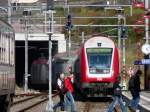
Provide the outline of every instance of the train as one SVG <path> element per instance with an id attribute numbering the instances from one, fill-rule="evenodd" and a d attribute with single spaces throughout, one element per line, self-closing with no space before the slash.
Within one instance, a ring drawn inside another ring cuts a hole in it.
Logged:
<path id="1" fill-rule="evenodd" d="M 96 35 L 86 41 L 81 47 L 80 50 L 79 55 L 75 63 L 74 67 L 75 81 L 74 81 L 77 86 L 81 91 L 83 93 L 87 96 L 106 96 L 113 93 L 112 92 L 113 85 L 115 81 L 119 74 L 119 61 L 118 50 L 114 43 L 110 38 Z"/>
<path id="2" fill-rule="evenodd" d="M 113 84 L 118 76 L 119 74 L 119 61 L 118 50 L 115 44 L 110 38 L 103 36 L 102 36 L 96 35 L 98 36 L 93 36 L 89 39 L 77 50 L 70 53 L 70 56 L 68 56 L 68 52 L 59 54 L 53 57 L 52 64 L 52 84 L 54 88 L 56 85 L 56 81 L 60 73 L 64 72 L 62 73 L 68 74 L 68 72 L 70 68 L 71 67 L 74 74 L 74 85 L 76 89 L 80 91 L 87 96 L 97 96 L 95 95 L 101 96 L 99 95 L 105 96 L 111 94 L 112 94 L 112 90 Z M 42 73 L 41 75 L 43 75 L 44 81 L 43 79 L 35 80 L 38 82 L 36 83 L 45 84 L 44 80 L 48 81 L 48 74 L 44 76 Z M 32 75 L 38 75 L 36 74 L 32 74 L 31 72 L 31 77 L 36 77 L 34 78 L 40 77 L 40 74 L 37 77 Z"/>
<path id="3" fill-rule="evenodd" d="M 29 79 L 30 86 L 35 89 L 43 90 L 44 89 L 48 89 L 48 78 L 49 74 L 48 76 L 49 72 L 48 59 L 45 57 L 39 57 L 39 58 L 33 61 L 31 65 L 31 77 Z"/>
<path id="4" fill-rule="evenodd" d="M 10 111 L 10 107 L 13 97 L 13 96 L 15 92 L 15 33 L 13 27 L 5 21 L 0 19 L 0 110 L 1 112 L 5 112 Z"/>

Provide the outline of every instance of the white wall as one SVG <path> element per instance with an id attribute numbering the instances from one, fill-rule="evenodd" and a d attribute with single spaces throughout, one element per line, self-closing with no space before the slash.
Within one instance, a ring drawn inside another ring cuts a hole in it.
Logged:
<path id="1" fill-rule="evenodd" d="M 58 42 L 58 53 L 66 52 L 66 42 L 64 34 L 53 34 L 51 38 L 51 40 L 59 41 Z M 40 34 L 35 33 L 37 34 L 29 34 L 28 36 L 28 40 L 31 41 L 48 41 L 49 40 L 49 36 L 46 34 L 38 33 Z M 15 40 L 18 41 L 25 41 L 25 34 L 23 33 L 16 33 L 15 36 Z"/>

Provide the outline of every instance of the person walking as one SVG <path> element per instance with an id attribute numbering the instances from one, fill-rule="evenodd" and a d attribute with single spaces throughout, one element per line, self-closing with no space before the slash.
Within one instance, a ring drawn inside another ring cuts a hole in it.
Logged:
<path id="1" fill-rule="evenodd" d="M 69 71 L 69 76 L 65 77 L 64 81 L 64 85 L 67 92 L 66 92 L 64 97 L 66 98 L 64 98 L 65 102 L 65 110 L 69 112 L 77 112 L 75 102 L 73 95 L 73 91 L 74 91 L 72 83 L 74 77 L 71 71 Z M 69 111 L 69 107 L 68 109 L 69 105 L 71 107 L 71 111 Z"/>
<path id="2" fill-rule="evenodd" d="M 57 80 L 57 88 L 59 92 L 59 96 L 60 100 L 56 105 L 55 104 L 53 108 L 54 112 L 56 112 L 57 108 L 60 107 L 62 108 L 59 110 L 64 111 L 65 109 L 64 96 L 65 91 L 64 93 L 65 89 L 64 88 L 64 79 L 65 77 L 63 73 L 62 72 Z"/>
<path id="3" fill-rule="evenodd" d="M 135 73 L 135 74 L 132 75 L 128 83 L 129 87 L 128 88 L 132 96 L 132 99 L 129 104 L 129 108 L 136 111 L 137 109 L 138 111 L 138 106 L 140 99 L 140 90 L 141 92 L 140 83 L 141 83 L 140 80 L 140 76 L 142 73 L 142 71 L 141 70 L 137 70 Z"/>
<path id="4" fill-rule="evenodd" d="M 126 112 L 126 110 L 122 97 L 122 87 L 120 85 L 120 77 L 117 77 L 115 82 L 113 86 L 113 93 L 114 95 L 113 102 L 111 103 L 107 112 L 113 112 L 116 105 L 119 103 L 121 110 L 121 112 Z"/>

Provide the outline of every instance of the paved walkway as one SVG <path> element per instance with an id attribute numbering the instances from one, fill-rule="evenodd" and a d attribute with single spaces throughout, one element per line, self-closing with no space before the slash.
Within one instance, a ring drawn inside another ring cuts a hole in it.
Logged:
<path id="1" fill-rule="evenodd" d="M 140 97 L 141 97 L 139 105 L 140 112 L 150 112 L 150 91 L 142 91 Z M 124 97 L 127 103 L 128 105 L 128 103 L 131 99 L 132 98 L 130 93 L 128 90 L 127 92 L 123 92 Z"/>

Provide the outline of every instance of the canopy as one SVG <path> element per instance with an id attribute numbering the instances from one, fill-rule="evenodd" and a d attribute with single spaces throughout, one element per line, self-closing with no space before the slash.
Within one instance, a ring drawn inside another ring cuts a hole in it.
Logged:
<path id="1" fill-rule="evenodd" d="M 10 2 L 15 3 L 33 3 L 39 1 L 37 0 L 13 0 Z"/>

